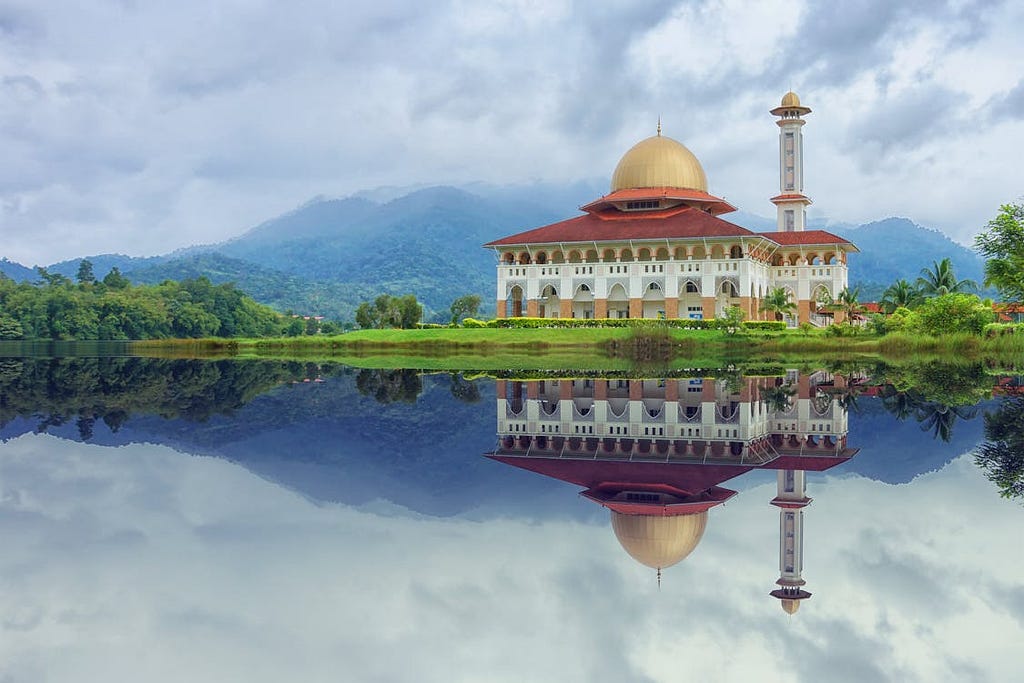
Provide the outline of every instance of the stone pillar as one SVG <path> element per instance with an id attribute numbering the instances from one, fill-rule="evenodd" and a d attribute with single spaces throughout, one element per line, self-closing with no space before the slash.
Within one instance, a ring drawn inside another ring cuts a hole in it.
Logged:
<path id="1" fill-rule="evenodd" d="M 608 303 L 606 298 L 594 298 L 594 318 L 608 318 Z"/>
<path id="2" fill-rule="evenodd" d="M 671 379 L 666 381 L 665 392 L 666 401 L 679 401 L 679 380 Z"/>
<path id="3" fill-rule="evenodd" d="M 679 316 L 679 301 L 677 297 L 665 297 L 665 313 L 667 319 L 677 319 Z"/>
<path id="4" fill-rule="evenodd" d="M 710 319 L 715 318 L 715 297 L 701 297 L 702 313 L 704 319 Z"/>
<path id="5" fill-rule="evenodd" d="M 810 300 L 799 300 L 797 303 L 797 307 L 798 323 L 801 324 L 810 322 L 811 302 Z"/>
<path id="6" fill-rule="evenodd" d="M 496 318 L 504 318 L 508 317 L 507 312 L 507 301 L 502 299 L 497 301 L 497 309 Z"/>
<path id="7" fill-rule="evenodd" d="M 629 399 L 632 401 L 638 401 L 643 399 L 643 382 L 640 380 L 631 380 L 629 384 Z"/>
<path id="8" fill-rule="evenodd" d="M 559 380 L 559 396 L 560 400 L 571 400 L 573 397 L 573 380 Z"/>
<path id="9" fill-rule="evenodd" d="M 526 383 L 527 394 L 527 398 L 530 399 L 535 400 L 539 398 L 539 383 L 536 381 L 531 381 Z"/>
<path id="10" fill-rule="evenodd" d="M 526 317 L 539 317 L 539 303 L 536 299 L 531 299 L 527 301 Z"/>
<path id="11" fill-rule="evenodd" d="M 628 306 L 629 318 L 643 318 L 643 300 L 640 298 L 630 298 Z"/>
<path id="12" fill-rule="evenodd" d="M 561 299 L 559 309 L 559 318 L 572 318 L 572 300 Z"/>

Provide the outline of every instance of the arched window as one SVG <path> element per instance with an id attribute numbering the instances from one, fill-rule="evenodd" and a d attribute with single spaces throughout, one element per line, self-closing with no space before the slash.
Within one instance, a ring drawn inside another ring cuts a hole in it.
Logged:
<path id="1" fill-rule="evenodd" d="M 739 245 L 735 245 L 730 248 L 730 259 L 740 259 L 743 255 L 742 249 Z"/>

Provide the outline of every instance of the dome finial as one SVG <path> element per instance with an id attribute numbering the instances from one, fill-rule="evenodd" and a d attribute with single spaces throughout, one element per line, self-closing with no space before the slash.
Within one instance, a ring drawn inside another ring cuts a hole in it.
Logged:
<path id="1" fill-rule="evenodd" d="M 657 579 L 658 589 L 660 592 L 661 584 L 661 569 L 662 568 L 658 567 L 657 572 Z"/>
<path id="2" fill-rule="evenodd" d="M 660 113 L 658 117 L 657 128 L 657 134 L 660 138 L 661 134 L 661 128 L 662 130 L 661 122 L 661 117 Z"/>

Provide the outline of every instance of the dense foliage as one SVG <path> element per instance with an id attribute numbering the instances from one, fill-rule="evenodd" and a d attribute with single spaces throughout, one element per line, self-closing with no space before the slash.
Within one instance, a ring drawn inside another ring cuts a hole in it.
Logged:
<path id="1" fill-rule="evenodd" d="M 399 297 L 382 294 L 372 302 L 362 302 L 356 311 L 356 322 L 362 329 L 379 329 L 390 328 L 411 329 L 416 328 L 422 317 L 422 308 L 415 295 L 409 294 Z"/>
<path id="2" fill-rule="evenodd" d="M 64 276 L 39 269 L 41 282 L 35 284 L 14 282 L 0 276 L 0 339 L 100 340 L 259 336 L 277 335 L 282 332 L 282 317 L 270 308 L 257 303 L 230 284 L 214 285 L 204 277 L 177 282 L 166 281 L 158 285 L 134 286 L 114 268 L 98 282 L 88 266 L 80 270 L 81 281 L 76 285 Z"/>
<path id="3" fill-rule="evenodd" d="M 1013 205 L 1009 204 L 1001 207 L 999 215 L 988 223 L 986 230 L 976 237 L 976 247 L 987 259 L 985 267 L 985 284 L 996 287 L 1004 300 L 1011 302 L 1024 302 L 1024 204 Z"/>

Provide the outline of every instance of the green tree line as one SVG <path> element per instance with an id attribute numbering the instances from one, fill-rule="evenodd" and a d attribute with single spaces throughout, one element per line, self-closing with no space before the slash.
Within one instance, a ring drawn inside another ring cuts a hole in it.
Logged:
<path id="1" fill-rule="evenodd" d="M 214 285 L 205 276 L 178 282 L 168 280 L 156 285 L 132 285 L 115 267 L 101 280 L 97 280 L 88 261 L 83 261 L 78 273 L 77 283 L 62 275 L 50 273 L 39 267 L 40 282 L 18 283 L 0 275 L 0 339 L 103 340 L 222 337 L 253 337 L 281 335 L 292 321 L 270 308 L 254 301 L 230 283 Z"/>

